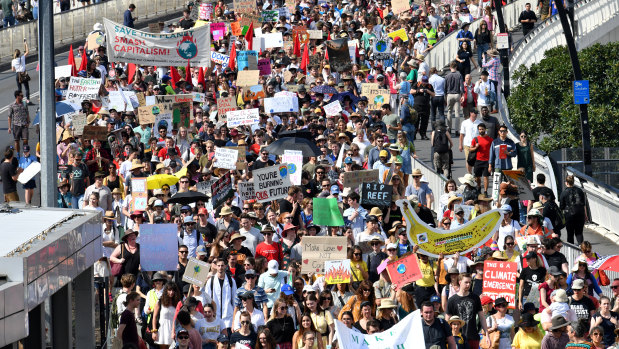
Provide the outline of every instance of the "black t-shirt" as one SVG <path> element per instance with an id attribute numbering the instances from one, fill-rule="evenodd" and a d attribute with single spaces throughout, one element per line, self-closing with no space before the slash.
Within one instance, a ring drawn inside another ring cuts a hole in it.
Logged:
<path id="1" fill-rule="evenodd" d="M 568 263 L 568 262 L 566 258 L 563 254 L 559 252 L 556 252 L 551 255 L 547 254 L 543 254 L 546 259 L 548 263 L 549 267 L 554 266 L 555 266 L 560 270 L 562 270 L 562 264 L 564 263 Z"/>
<path id="2" fill-rule="evenodd" d="M 546 187 L 542 187 L 538 186 L 532 190 L 534 198 L 533 202 L 539 201 L 539 195 L 542 194 L 548 198 L 550 199 L 548 200 L 554 201 L 555 197 L 553 192 L 550 188 Z"/>
<path id="3" fill-rule="evenodd" d="M 443 349 L 447 349 L 447 341 L 448 337 L 452 336 L 452 332 L 450 327 L 448 323 L 444 320 L 437 317 L 431 325 L 427 325 L 425 321 L 422 320 L 422 326 L 424 337 L 425 345 L 426 349 L 429 349 L 431 346 L 436 345 L 440 346 Z"/>
<path id="4" fill-rule="evenodd" d="M 217 235 L 217 229 L 212 223 L 208 222 L 207 221 L 207 225 L 203 227 L 198 225 L 197 230 L 203 237 L 206 243 L 207 242 L 213 242 Z"/>
<path id="5" fill-rule="evenodd" d="M 546 269 L 543 267 L 539 267 L 534 270 L 527 266 L 527 267 L 522 269 L 519 279 L 524 282 L 523 291 L 521 298 L 526 298 L 530 292 L 531 288 L 534 284 L 540 284 L 544 282 L 546 274 Z"/>
<path id="6" fill-rule="evenodd" d="M 462 332 L 469 338 L 476 338 L 479 332 L 477 326 L 477 315 L 482 309 L 480 297 L 470 292 L 467 296 L 461 296 L 457 294 L 454 295 L 449 298 L 446 313 L 450 315 L 450 316 L 457 315 L 465 322 Z"/>
<path id="7" fill-rule="evenodd" d="M 519 21 L 524 20 L 532 19 L 537 21 L 537 17 L 534 11 L 529 11 L 525 10 L 520 14 Z M 521 23 L 523 28 L 524 29 L 529 30 L 534 28 L 535 22 L 524 22 L 526 23 Z"/>
<path id="8" fill-rule="evenodd" d="M 2 180 L 3 191 L 5 195 L 6 194 L 13 193 L 17 191 L 17 181 L 13 180 L 12 176 L 16 176 L 17 167 L 12 164 L 13 163 L 3 161 L 0 165 L 0 173 Z"/>
<path id="9" fill-rule="evenodd" d="M 266 325 L 272 333 L 275 340 L 277 344 L 284 343 L 291 343 L 295 330 L 293 319 L 288 316 L 283 317 L 285 318 L 276 318 L 268 321 Z"/>
<path id="10" fill-rule="evenodd" d="M 125 309 L 122 313 L 120 317 L 119 324 L 125 324 L 125 327 L 123 331 L 122 336 L 123 345 L 130 343 L 135 344 L 137 347 L 139 344 L 139 339 L 137 331 L 137 328 L 135 320 L 134 313 L 128 309 Z"/>
<path id="11" fill-rule="evenodd" d="M 279 199 L 278 202 L 280 209 L 280 214 L 285 212 L 290 214 L 293 210 L 293 205 L 288 200 L 284 199 Z M 293 218 L 292 223 L 296 226 L 300 226 L 300 213 L 302 209 L 301 210 L 300 204 L 298 209 L 297 209 L 296 213 Z"/>
<path id="12" fill-rule="evenodd" d="M 257 340 L 257 334 L 253 331 L 251 331 L 249 335 L 246 336 L 237 331 L 237 332 L 232 333 L 230 337 L 230 343 L 231 345 L 235 345 L 237 343 L 247 346 L 249 348 L 254 348 L 256 344 Z"/>
<path id="13" fill-rule="evenodd" d="M 575 300 L 572 295 L 569 299 L 569 304 L 571 309 L 574 310 L 578 319 L 589 319 L 590 311 L 595 310 L 594 303 L 589 297 L 585 296 L 580 300 Z"/>
<path id="14" fill-rule="evenodd" d="M 74 196 L 79 196 L 85 194 L 86 185 L 86 181 L 85 183 L 86 178 L 89 178 L 90 173 L 87 166 L 83 163 L 79 163 L 78 165 L 71 167 L 71 172 L 73 176 L 71 180 L 72 181 L 71 194 Z"/>
<path id="15" fill-rule="evenodd" d="M 250 169 L 251 171 L 259 169 L 275 165 L 273 161 L 269 159 L 265 162 L 259 159 L 258 158 L 257 160 L 255 160 Z"/>

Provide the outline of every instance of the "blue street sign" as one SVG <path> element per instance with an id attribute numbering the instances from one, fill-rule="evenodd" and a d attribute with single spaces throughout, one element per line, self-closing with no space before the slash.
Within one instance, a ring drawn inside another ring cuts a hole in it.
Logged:
<path id="1" fill-rule="evenodd" d="M 589 104 L 590 100 L 589 87 L 589 80 L 577 80 L 573 82 L 574 98 L 574 104 Z"/>

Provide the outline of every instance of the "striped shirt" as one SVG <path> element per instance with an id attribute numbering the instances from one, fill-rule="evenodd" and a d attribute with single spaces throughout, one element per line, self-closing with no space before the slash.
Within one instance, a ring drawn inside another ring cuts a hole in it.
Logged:
<path id="1" fill-rule="evenodd" d="M 263 288 L 259 287 L 260 286 L 255 286 L 251 291 L 254 295 L 254 299 L 259 309 L 262 309 L 262 304 L 267 302 L 267 297 L 266 293 Z M 240 296 L 249 291 L 245 288 L 246 284 L 245 282 L 242 287 L 237 288 L 235 304 L 240 310 L 242 307 L 242 302 Z"/>

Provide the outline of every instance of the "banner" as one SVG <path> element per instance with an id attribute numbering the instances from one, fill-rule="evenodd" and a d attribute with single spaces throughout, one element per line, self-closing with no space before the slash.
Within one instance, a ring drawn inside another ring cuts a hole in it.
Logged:
<path id="1" fill-rule="evenodd" d="M 255 195 L 253 178 L 252 180 L 245 182 L 238 182 L 238 190 L 241 200 L 255 200 L 256 196 Z"/>
<path id="2" fill-rule="evenodd" d="M 301 241 L 303 250 L 302 251 L 302 268 L 301 273 L 305 274 L 310 272 L 315 273 L 324 273 L 325 260 L 342 260 L 347 258 L 347 238 L 343 236 L 304 236 Z"/>
<path id="3" fill-rule="evenodd" d="M 177 224 L 141 224 L 139 231 L 140 255 L 140 263 L 142 271 L 149 271 L 176 270 L 178 263 L 178 245 L 177 234 L 178 228 Z"/>
<path id="4" fill-rule="evenodd" d="M 295 112 L 299 111 L 298 101 L 298 97 L 288 97 L 282 96 L 280 97 L 264 98 L 264 108 L 265 112 L 270 114 L 272 113 Z"/>
<path id="5" fill-rule="evenodd" d="M 210 268 L 210 264 L 203 261 L 192 258 L 189 258 L 185 271 L 181 280 L 201 287 L 204 287 L 209 274 Z"/>
<path id="6" fill-rule="evenodd" d="M 341 72 L 352 71 L 352 63 L 349 55 L 348 40 L 344 38 L 344 39 L 331 40 L 326 42 L 328 56 L 331 70 L 337 72 Z"/>
<path id="7" fill-rule="evenodd" d="M 228 128 L 232 128 L 243 125 L 254 125 L 259 123 L 259 108 L 254 108 L 252 109 L 244 109 L 240 110 L 230 111 L 226 113 L 227 121 Z"/>
<path id="8" fill-rule="evenodd" d="M 99 100 L 99 92 L 101 84 L 101 79 L 89 78 L 71 77 L 67 91 L 66 98 L 67 101 L 80 102 L 84 100 Z"/>
<path id="9" fill-rule="evenodd" d="M 282 162 L 288 164 L 288 168 L 291 184 L 296 185 L 301 185 L 301 175 L 303 162 L 303 158 L 302 151 L 292 150 L 284 150 L 284 154 L 282 156 Z"/>
<path id="10" fill-rule="evenodd" d="M 211 201 L 214 208 L 218 207 L 230 197 L 234 195 L 233 186 L 230 172 L 228 172 L 220 177 L 216 182 L 211 185 L 211 192 L 212 196 Z"/>
<path id="11" fill-rule="evenodd" d="M 513 182 L 518 187 L 519 195 L 518 200 L 533 200 L 540 199 L 534 197 L 531 187 L 528 180 L 525 175 L 524 172 L 516 170 L 502 170 L 502 173 L 507 177 L 509 181 Z"/>
<path id="12" fill-rule="evenodd" d="M 346 187 L 355 189 L 365 182 L 377 182 L 379 175 L 379 169 L 373 170 L 365 170 L 349 172 L 343 172 L 343 186 Z"/>
<path id="13" fill-rule="evenodd" d="M 509 309 L 515 309 L 515 300 L 517 276 L 517 262 L 495 261 L 485 261 L 483 271 L 483 294 L 489 296 L 493 301 L 500 297 L 504 297 L 509 303 Z"/>
<path id="14" fill-rule="evenodd" d="M 184 31 L 172 33 L 150 33 L 127 27 L 104 18 L 105 29 L 107 37 L 107 51 L 110 62 L 122 62 L 143 65 L 172 66 L 186 66 L 189 59 L 192 66 L 210 66 L 211 57 L 210 40 L 210 25 L 206 25 Z"/>
<path id="15" fill-rule="evenodd" d="M 214 166 L 219 168 L 223 168 L 233 170 L 235 170 L 238 157 L 238 151 L 235 149 L 231 149 L 220 147 L 216 147 L 214 156 L 215 160 Z"/>
<path id="16" fill-rule="evenodd" d="M 371 335 L 363 334 L 355 329 L 350 329 L 339 320 L 334 320 L 337 340 L 340 348 L 353 349 L 387 348 L 392 349 L 419 348 L 424 348 L 424 335 L 420 310 L 416 310 L 402 319 L 388 330 Z"/>
<path id="17" fill-rule="evenodd" d="M 388 206 L 391 204 L 391 200 L 393 188 L 393 186 L 374 182 L 370 183 L 363 183 L 360 187 L 360 193 L 361 199 L 360 203 L 364 205 L 375 206 Z"/>
<path id="18" fill-rule="evenodd" d="M 225 118 L 228 112 L 235 111 L 237 110 L 237 106 L 236 99 L 235 97 L 219 97 L 221 98 L 217 98 L 217 112 L 220 118 L 220 120 L 225 120 Z"/>
<path id="19" fill-rule="evenodd" d="M 346 259 L 344 260 L 339 260 L 325 261 L 325 280 L 326 284 L 350 283 L 352 274 L 350 263 L 350 259 Z"/>
<path id="20" fill-rule="evenodd" d="M 269 202 L 273 200 L 287 198 L 288 190 L 291 184 L 288 172 L 287 164 L 283 163 L 278 165 L 258 169 L 253 171 L 254 183 L 254 189 L 257 201 L 260 202 Z"/>
<path id="21" fill-rule="evenodd" d="M 221 64 L 223 69 L 225 69 L 228 65 L 230 57 L 228 56 L 215 51 L 211 51 L 211 61 L 215 63 L 216 64 Z"/>
<path id="22" fill-rule="evenodd" d="M 419 267 L 417 256 L 416 254 L 411 254 L 407 256 L 396 261 L 392 262 L 387 265 L 387 270 L 391 279 L 392 284 L 397 285 L 399 289 L 404 286 L 420 279 L 423 277 Z"/>
<path id="23" fill-rule="evenodd" d="M 342 214 L 337 204 L 337 198 L 313 198 L 313 224 L 323 226 L 343 226 L 344 222 Z"/>
<path id="24" fill-rule="evenodd" d="M 396 203 L 399 207 L 406 222 L 408 238 L 411 243 L 419 246 L 419 250 L 432 257 L 437 257 L 441 253 L 447 255 L 451 255 L 457 252 L 464 254 L 469 252 L 487 242 L 498 229 L 503 218 L 503 214 L 498 210 L 493 210 L 485 213 L 477 217 L 473 220 L 453 230 L 441 230 L 430 227 L 420 219 L 408 200 L 398 200 Z"/>
<path id="25" fill-rule="evenodd" d="M 342 108 L 339 100 L 335 100 L 335 101 L 328 104 L 324 106 L 324 109 L 327 116 L 331 116 L 338 115 L 342 110 Z"/>

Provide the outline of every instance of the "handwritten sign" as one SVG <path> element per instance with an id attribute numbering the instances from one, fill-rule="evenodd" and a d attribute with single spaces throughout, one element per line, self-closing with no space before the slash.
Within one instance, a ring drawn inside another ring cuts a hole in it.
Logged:
<path id="1" fill-rule="evenodd" d="M 71 123 L 73 128 L 73 134 L 74 136 L 78 136 L 83 134 L 83 130 L 86 125 L 87 120 L 87 116 L 85 114 L 79 113 L 80 114 L 73 115 L 71 119 Z"/>
<path id="2" fill-rule="evenodd" d="M 273 200 L 281 199 L 287 196 L 290 185 L 290 178 L 288 174 L 287 164 L 281 164 L 259 169 L 253 171 L 254 181 L 254 189 L 257 201 L 260 202 L 269 202 Z"/>
<path id="3" fill-rule="evenodd" d="M 147 197 L 148 199 L 147 190 L 147 185 L 145 177 L 141 177 L 137 178 L 131 178 L 131 194 L 132 192 L 131 212 L 138 210 L 142 211 L 146 210 L 147 204 Z"/>
<path id="4" fill-rule="evenodd" d="M 260 73 L 260 76 L 270 75 L 271 73 L 271 66 L 270 59 L 266 58 L 267 59 L 260 59 L 258 62 L 258 69 Z"/>
<path id="5" fill-rule="evenodd" d="M 239 71 L 237 77 L 237 86 L 245 87 L 248 86 L 253 86 L 258 84 L 259 82 L 259 71 L 257 70 L 242 70 L 244 71 Z"/>
<path id="6" fill-rule="evenodd" d="M 237 110 L 236 98 L 234 97 L 221 97 L 217 99 L 217 111 L 221 118 L 225 118 L 228 112 L 234 111 Z"/>
<path id="7" fill-rule="evenodd" d="M 258 51 L 237 51 L 237 63 L 239 72 L 246 70 L 257 70 L 258 55 Z"/>
<path id="8" fill-rule="evenodd" d="M 141 224 L 139 237 L 140 241 L 140 263 L 142 271 L 176 270 L 178 262 L 178 249 L 177 232 L 178 228 L 176 224 Z"/>
<path id="9" fill-rule="evenodd" d="M 325 280 L 326 284 L 350 283 L 352 274 L 350 263 L 350 259 L 346 259 L 344 260 L 337 260 L 325 261 Z"/>
<path id="10" fill-rule="evenodd" d="M 255 200 L 256 196 L 255 196 L 253 179 L 252 181 L 243 182 L 239 182 L 238 184 L 238 188 L 239 196 L 240 196 L 242 200 Z"/>
<path id="11" fill-rule="evenodd" d="M 189 258 L 182 280 L 183 281 L 202 287 L 206 284 L 210 269 L 210 264 L 203 261 L 192 258 Z"/>
<path id="12" fill-rule="evenodd" d="M 347 258 L 347 242 L 346 237 L 334 236 L 304 236 L 301 241 L 302 247 L 302 268 L 301 273 L 324 273 L 325 261 L 334 260 L 343 260 Z"/>
<path id="13" fill-rule="evenodd" d="M 358 188 L 362 183 L 367 182 L 374 182 L 378 181 L 379 171 L 378 169 L 374 170 L 366 170 L 350 172 L 344 172 L 343 176 L 343 183 L 344 187 L 353 188 Z"/>
<path id="14" fill-rule="evenodd" d="M 226 114 L 228 127 L 231 128 L 243 125 L 253 125 L 259 123 L 259 108 L 254 108 L 252 109 L 246 109 L 240 110 L 230 111 Z"/>
<path id="15" fill-rule="evenodd" d="M 216 64 L 221 64 L 224 69 L 228 66 L 230 57 L 221 53 L 215 51 L 211 51 L 211 61 Z"/>
<path id="16" fill-rule="evenodd" d="M 390 206 L 391 200 L 393 190 L 393 186 L 374 182 L 366 183 L 361 184 L 360 193 L 361 199 L 360 203 L 364 205 L 375 206 Z"/>
<path id="17" fill-rule="evenodd" d="M 281 97 L 264 98 L 264 108 L 265 112 L 271 114 L 271 113 L 294 112 L 299 112 L 298 101 L 298 97 L 283 96 L 279 96 Z"/>
<path id="18" fill-rule="evenodd" d="M 509 308 L 514 309 L 515 305 L 515 299 L 517 275 L 517 262 L 495 261 L 485 261 L 483 271 L 483 294 L 489 296 L 493 301 L 500 297 L 504 297 L 509 303 Z"/>
<path id="19" fill-rule="evenodd" d="M 373 86 L 362 86 L 362 96 L 368 97 L 368 110 L 381 110 L 382 105 L 389 102 L 390 98 L 390 94 L 389 90 L 383 89 L 379 89 L 377 84 L 375 84 L 376 88 Z"/>
<path id="20" fill-rule="evenodd" d="M 303 160 L 303 156 L 302 151 L 298 150 L 284 150 L 284 154 L 282 156 L 282 162 L 287 163 L 288 165 L 288 169 L 291 183 L 294 185 L 301 185 L 301 179 Z"/>
<path id="21" fill-rule="evenodd" d="M 103 141 L 107 140 L 107 134 L 108 136 L 107 127 L 101 126 L 84 126 L 83 131 L 83 139 L 90 140 L 99 140 Z"/>
<path id="22" fill-rule="evenodd" d="M 417 280 L 421 279 L 423 275 L 420 270 L 416 254 L 410 254 L 410 255 L 388 264 L 387 267 L 388 272 L 391 279 L 392 283 L 396 285 L 400 288 L 408 284 Z"/>
<path id="23" fill-rule="evenodd" d="M 97 100 L 99 99 L 98 95 L 101 84 L 101 79 L 96 79 L 75 77 L 71 77 L 66 96 L 66 100 L 71 101 L 80 102 L 84 100 Z"/>
<path id="24" fill-rule="evenodd" d="M 218 40 L 222 40 L 225 34 L 226 28 L 225 23 L 211 23 L 210 27 L 211 31 L 211 33 L 213 36 L 213 40 L 218 41 Z"/>
<path id="25" fill-rule="evenodd" d="M 216 160 L 214 164 L 215 167 L 223 168 L 232 170 L 236 170 L 236 164 L 238 156 L 238 151 L 235 149 L 231 149 L 219 147 L 215 149 L 215 154 L 214 156 Z"/>
<path id="26" fill-rule="evenodd" d="M 231 178 L 231 173 L 227 172 L 211 185 L 211 191 L 212 197 L 211 199 L 213 207 L 218 207 L 224 203 L 228 198 L 234 195 L 233 186 Z"/>
<path id="27" fill-rule="evenodd" d="M 307 32 L 309 35 L 309 39 L 315 39 L 320 40 L 323 38 L 323 34 L 322 30 L 307 30 Z"/>
<path id="28" fill-rule="evenodd" d="M 236 14 L 243 14 L 250 13 L 255 10 L 256 10 L 256 4 L 255 0 L 234 0 L 233 2 L 234 6 L 234 10 Z"/>
<path id="29" fill-rule="evenodd" d="M 338 115 L 342 110 L 341 104 L 340 104 L 339 100 L 336 100 L 324 106 L 324 109 L 327 116 L 331 116 Z"/>

